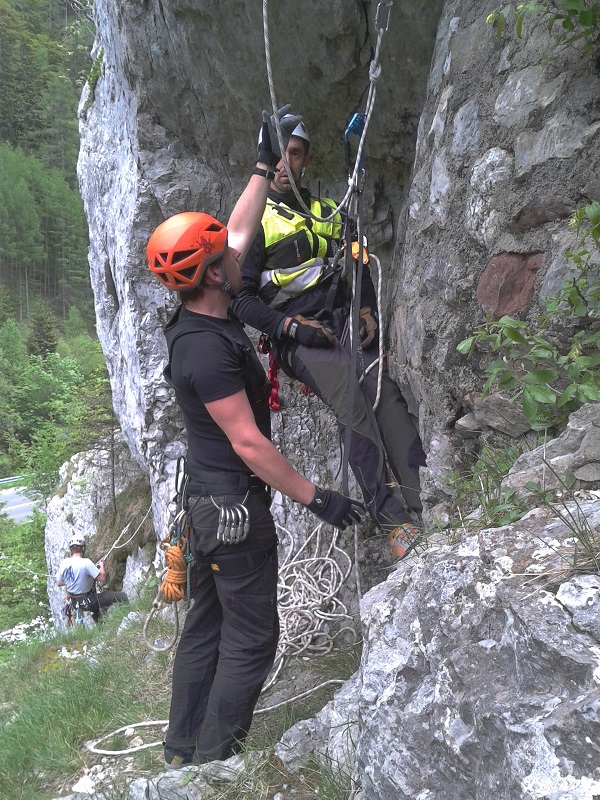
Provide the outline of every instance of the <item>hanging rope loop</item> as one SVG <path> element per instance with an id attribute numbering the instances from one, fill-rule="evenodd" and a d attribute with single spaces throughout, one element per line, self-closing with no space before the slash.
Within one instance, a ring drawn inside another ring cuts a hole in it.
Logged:
<path id="1" fill-rule="evenodd" d="M 319 222 L 327 222 L 339 212 L 347 208 L 355 188 L 358 184 L 358 175 L 361 170 L 361 162 L 367 132 L 374 106 L 376 91 L 376 83 L 381 73 L 381 67 L 378 62 L 381 43 L 383 35 L 389 28 L 392 2 L 380 2 L 377 7 L 375 18 L 375 26 L 378 30 L 378 36 L 374 56 L 369 71 L 370 81 L 369 92 L 366 107 L 364 128 L 358 148 L 354 167 L 348 189 L 345 196 L 336 208 L 332 210 L 330 215 L 326 217 L 320 217 L 312 213 L 303 200 L 293 178 L 286 156 L 277 109 L 279 108 L 276 98 L 273 80 L 270 47 L 268 17 L 268 0 L 263 0 L 263 26 L 266 64 L 269 89 L 276 130 L 284 167 L 290 181 L 290 185 L 299 204 L 307 216 Z M 388 14 L 385 27 L 378 27 L 380 9 L 388 7 Z"/>

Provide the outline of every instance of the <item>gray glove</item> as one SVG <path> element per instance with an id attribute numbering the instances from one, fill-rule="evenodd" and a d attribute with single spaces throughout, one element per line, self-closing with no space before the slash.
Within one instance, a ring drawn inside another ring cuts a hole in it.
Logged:
<path id="1" fill-rule="evenodd" d="M 321 520 L 343 530 L 351 524 L 360 522 L 365 511 L 363 504 L 336 491 L 316 487 L 313 500 L 306 507 Z"/>
<path id="2" fill-rule="evenodd" d="M 257 161 L 273 166 L 277 164 L 282 156 L 279 146 L 277 135 L 275 116 L 269 116 L 268 111 L 263 111 L 263 120 L 258 141 L 258 154 Z M 302 116 L 294 115 L 288 113 L 291 108 L 291 104 L 286 104 L 277 111 L 277 117 L 279 118 L 282 137 L 284 148 L 286 148 L 292 133 L 302 119 Z"/>

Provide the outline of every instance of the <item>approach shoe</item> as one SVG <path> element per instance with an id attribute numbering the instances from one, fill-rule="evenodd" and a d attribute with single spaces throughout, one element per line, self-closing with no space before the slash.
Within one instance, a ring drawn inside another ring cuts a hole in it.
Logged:
<path id="1" fill-rule="evenodd" d="M 399 560 L 405 557 L 418 545 L 422 542 L 424 532 L 411 522 L 404 522 L 390 531 L 389 538 L 391 550 L 394 557 Z"/>
<path id="2" fill-rule="evenodd" d="M 190 749 L 177 749 L 169 747 L 165 743 L 164 748 L 164 764 L 166 769 L 173 769 L 177 770 L 186 768 L 195 765 L 194 758 L 194 751 Z"/>

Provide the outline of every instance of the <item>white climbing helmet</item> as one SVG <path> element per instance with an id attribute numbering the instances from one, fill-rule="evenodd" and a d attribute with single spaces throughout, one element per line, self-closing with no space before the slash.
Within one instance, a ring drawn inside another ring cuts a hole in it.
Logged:
<path id="1" fill-rule="evenodd" d="M 294 136 L 301 138 L 305 141 L 305 148 L 307 154 L 310 146 L 310 138 L 306 126 L 302 120 L 301 120 L 290 134 L 290 138 Z M 258 136 L 258 146 L 260 150 L 262 143 L 262 127 Z M 281 122 L 293 116 L 292 114 L 286 114 L 281 117 Z"/>
<path id="2" fill-rule="evenodd" d="M 85 539 L 83 535 L 79 533 L 73 533 L 69 539 L 68 544 L 69 548 L 76 546 L 85 547 Z"/>
<path id="3" fill-rule="evenodd" d="M 306 126 L 302 120 L 301 120 L 294 129 L 291 134 L 291 136 L 295 136 L 303 139 L 306 143 L 306 151 L 307 153 L 310 145 L 310 138 Z M 282 121 L 292 116 L 291 114 L 287 114 L 282 117 Z"/>

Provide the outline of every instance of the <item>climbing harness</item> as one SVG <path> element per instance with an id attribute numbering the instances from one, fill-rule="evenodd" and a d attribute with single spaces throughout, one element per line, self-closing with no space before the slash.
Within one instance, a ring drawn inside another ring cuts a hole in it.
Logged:
<path id="1" fill-rule="evenodd" d="M 63 615 L 66 619 L 66 627 L 68 628 L 73 627 L 73 624 L 83 624 L 84 620 L 84 611 L 89 610 L 89 603 L 86 609 L 84 602 L 72 597 L 67 597 L 63 609 Z M 73 617 L 75 618 L 73 622 Z"/>
<path id="2" fill-rule="evenodd" d="M 176 487 L 176 494 L 173 501 L 176 507 L 176 511 L 166 536 L 161 543 L 166 565 L 159 578 L 159 588 L 143 627 L 143 639 L 150 649 L 157 652 L 164 652 L 172 648 L 177 640 L 179 629 L 179 616 L 177 603 L 181 600 L 185 600 L 184 609 L 189 609 L 191 601 L 191 571 L 195 561 L 190 549 L 189 538 L 189 528 L 186 499 L 187 478 L 184 458 L 180 457 L 177 462 L 175 483 Z M 149 642 L 148 629 L 152 617 L 160 611 L 164 605 L 174 603 L 174 634 L 163 647 Z"/>

